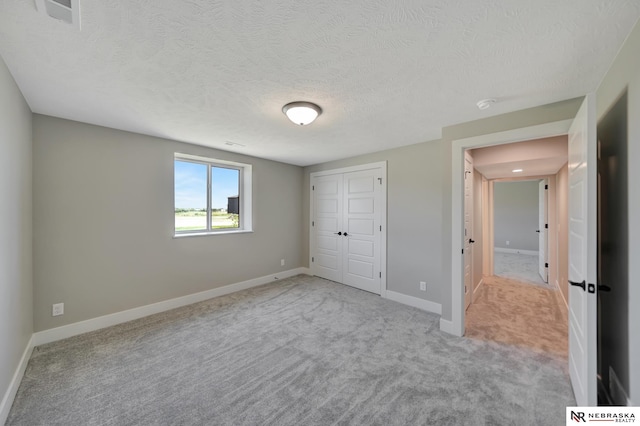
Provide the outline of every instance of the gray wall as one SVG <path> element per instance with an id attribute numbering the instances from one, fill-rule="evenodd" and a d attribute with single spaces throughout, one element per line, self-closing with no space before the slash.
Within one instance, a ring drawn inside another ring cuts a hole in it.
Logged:
<path id="1" fill-rule="evenodd" d="M 34 275 L 34 312 L 35 330 L 39 331 L 275 273 L 302 266 L 302 168 L 197 146 L 34 114 Z M 253 164 L 253 233 L 173 238 L 174 215 L 173 194 L 173 156 L 175 151 Z M 65 302 L 65 316 L 51 317 L 51 304 Z M 286 267 L 279 266 L 281 258 L 286 259 Z"/>
<path id="2" fill-rule="evenodd" d="M 307 167 L 304 171 L 304 215 L 305 219 L 303 232 L 304 262 L 308 266 L 309 226 L 309 174 L 314 172 L 382 161 L 387 161 L 387 289 L 440 304 L 441 300 L 441 237 L 442 187 L 441 183 L 442 167 L 438 160 L 440 156 L 440 144 L 434 141 L 410 146 Z M 419 281 L 427 281 L 427 293 L 419 290 Z"/>
<path id="3" fill-rule="evenodd" d="M 518 181 L 514 182 L 494 182 L 494 247 L 499 248 L 534 251 L 538 251 L 539 247 L 538 234 L 538 212 L 539 196 L 538 181 Z M 509 240 L 509 245 L 505 244 Z"/>
<path id="4" fill-rule="evenodd" d="M 629 214 L 629 299 L 629 348 L 630 372 L 630 398 L 634 405 L 640 404 L 640 363 L 636 361 L 640 359 L 640 312 L 637 308 L 640 304 L 640 248 L 640 202 L 640 171 L 636 166 L 640 160 L 640 98 L 640 34 L 640 21 L 629 36 L 597 91 L 597 109 L 598 119 L 602 118 L 626 88 L 628 92 L 628 178 L 629 186 L 628 190 Z"/>
<path id="5" fill-rule="evenodd" d="M 32 114 L 28 106 L 3 61 L 0 57 L 0 225 L 2 229 L 0 240 L 0 401 L 4 397 L 9 387 L 10 382 L 33 332 L 32 247 L 32 141 L 31 126 Z M 4 421 L 0 414 L 0 424 Z"/>

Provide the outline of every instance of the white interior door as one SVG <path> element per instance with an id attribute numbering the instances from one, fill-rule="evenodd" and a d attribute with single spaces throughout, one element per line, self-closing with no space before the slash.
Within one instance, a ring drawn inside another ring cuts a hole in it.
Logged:
<path id="1" fill-rule="evenodd" d="M 539 201 L 538 205 L 539 209 L 539 221 L 538 225 L 539 239 L 539 273 L 542 279 L 545 283 L 548 282 L 548 252 L 547 248 L 548 244 L 548 224 L 547 207 L 548 187 L 547 180 L 544 179 L 539 182 Z"/>
<path id="2" fill-rule="evenodd" d="M 343 233 L 344 261 L 343 283 L 360 289 L 380 294 L 380 239 L 381 235 L 380 212 L 379 204 L 381 199 L 379 193 L 382 187 L 380 183 L 381 173 L 379 169 L 375 169 L 356 172 L 345 173 L 343 182 L 344 186 L 344 229 Z"/>
<path id="3" fill-rule="evenodd" d="M 464 242 L 463 246 L 464 268 L 464 288 L 465 310 L 470 305 L 472 298 L 472 267 L 473 263 L 472 248 L 473 238 L 472 240 L 473 228 L 473 160 L 470 154 L 465 151 L 464 186 Z"/>
<path id="4" fill-rule="evenodd" d="M 596 244 L 597 196 L 597 157 L 595 107 L 595 99 L 593 95 L 587 95 L 570 129 L 568 137 L 569 175 L 569 279 L 571 283 L 569 287 L 569 373 L 578 406 L 597 406 L 597 366 L 597 330 L 596 291 L 595 287 L 597 268 Z"/>
<path id="5" fill-rule="evenodd" d="M 382 254 L 383 218 L 386 207 L 384 201 L 383 170 L 380 166 L 353 171 L 317 175 L 312 175 L 312 193 L 311 269 L 314 275 L 378 294 L 382 293 Z"/>
<path id="6" fill-rule="evenodd" d="M 314 197 L 312 226 L 313 232 L 313 249 L 312 268 L 314 275 L 334 281 L 340 282 L 342 278 L 343 258 L 343 239 L 342 235 L 343 223 L 343 176 L 340 174 L 315 177 L 313 181 L 313 193 Z"/>

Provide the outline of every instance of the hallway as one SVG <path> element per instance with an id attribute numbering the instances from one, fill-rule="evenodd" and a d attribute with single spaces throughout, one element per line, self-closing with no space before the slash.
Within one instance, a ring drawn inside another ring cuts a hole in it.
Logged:
<path id="1" fill-rule="evenodd" d="M 548 284 L 543 281 L 538 271 L 538 256 L 529 254 L 511 253 L 500 252 L 496 250 L 494 253 L 494 275 L 522 282 L 544 286 L 547 288 L 551 288 Z"/>
<path id="2" fill-rule="evenodd" d="M 502 344 L 516 346 L 547 354 L 555 358 L 566 361 L 568 348 L 567 310 L 557 290 L 530 285 L 504 277 L 492 276 L 486 278 L 476 302 L 472 303 L 466 313 L 466 331 L 465 336 L 474 339 L 494 341 Z"/>

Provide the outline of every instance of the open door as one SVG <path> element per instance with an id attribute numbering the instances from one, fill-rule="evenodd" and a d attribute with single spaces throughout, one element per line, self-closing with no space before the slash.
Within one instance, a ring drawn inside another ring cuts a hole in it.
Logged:
<path id="1" fill-rule="evenodd" d="M 473 273 L 473 251 L 471 246 L 474 242 L 472 235 L 473 231 L 473 159 L 469 152 L 465 152 L 464 183 L 464 249 L 463 253 L 464 257 L 464 289 L 465 309 L 467 309 L 471 303 L 473 290 L 473 285 L 472 281 Z"/>
<path id="2" fill-rule="evenodd" d="M 569 294 L 569 372 L 576 401 L 579 406 L 597 406 L 597 294 L 596 289 L 597 261 L 597 155 L 595 100 L 594 95 L 587 95 L 570 128 L 568 137 L 569 201 Z"/>
<path id="3" fill-rule="evenodd" d="M 546 283 L 548 282 L 548 252 L 547 248 L 548 244 L 548 215 L 547 217 L 548 187 L 547 180 L 544 179 L 539 182 L 539 200 L 538 205 L 539 209 L 538 222 L 538 236 L 539 240 L 538 244 L 539 250 L 539 273 L 543 281 Z"/>

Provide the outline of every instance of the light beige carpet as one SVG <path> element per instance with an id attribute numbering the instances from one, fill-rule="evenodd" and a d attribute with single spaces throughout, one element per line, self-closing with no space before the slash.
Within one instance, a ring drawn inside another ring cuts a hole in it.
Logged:
<path id="1" fill-rule="evenodd" d="M 568 339 L 567 311 L 559 297 L 557 290 L 523 283 L 507 278 L 493 276 L 486 277 L 477 300 L 471 304 L 466 313 L 466 337 L 520 347 L 548 354 L 563 360 L 567 360 Z"/>

